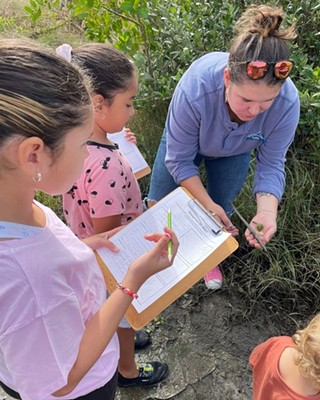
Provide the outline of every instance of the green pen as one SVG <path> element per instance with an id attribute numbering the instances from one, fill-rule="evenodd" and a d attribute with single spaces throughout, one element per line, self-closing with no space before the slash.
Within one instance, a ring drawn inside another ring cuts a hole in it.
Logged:
<path id="1" fill-rule="evenodd" d="M 170 208 L 167 212 L 167 227 L 170 229 L 172 229 L 172 214 Z M 173 255 L 172 242 L 170 239 L 168 242 L 168 258 L 170 262 L 171 262 Z"/>

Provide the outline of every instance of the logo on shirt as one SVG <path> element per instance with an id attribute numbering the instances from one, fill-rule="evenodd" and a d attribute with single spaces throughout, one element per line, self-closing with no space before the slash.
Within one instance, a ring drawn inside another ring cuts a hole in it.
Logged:
<path id="1" fill-rule="evenodd" d="M 246 136 L 246 140 L 257 141 L 262 144 L 263 144 L 265 143 L 265 139 L 261 132 L 257 132 L 259 133 L 253 133 Z"/>

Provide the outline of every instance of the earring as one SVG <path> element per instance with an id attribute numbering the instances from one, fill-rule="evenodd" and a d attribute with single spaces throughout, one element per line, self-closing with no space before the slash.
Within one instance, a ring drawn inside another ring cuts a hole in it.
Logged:
<path id="1" fill-rule="evenodd" d="M 37 170 L 36 175 L 36 176 L 32 178 L 34 182 L 40 182 L 42 180 L 42 176 L 41 172 L 38 172 Z"/>

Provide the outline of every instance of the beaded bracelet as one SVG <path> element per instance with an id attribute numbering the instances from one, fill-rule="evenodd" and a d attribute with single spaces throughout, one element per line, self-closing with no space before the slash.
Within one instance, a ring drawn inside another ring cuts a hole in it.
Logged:
<path id="1" fill-rule="evenodd" d="M 127 294 L 131 297 L 135 299 L 139 298 L 138 297 L 138 295 L 132 291 L 127 287 L 121 284 L 122 283 L 117 283 L 117 288 L 121 289 L 123 292 Z"/>

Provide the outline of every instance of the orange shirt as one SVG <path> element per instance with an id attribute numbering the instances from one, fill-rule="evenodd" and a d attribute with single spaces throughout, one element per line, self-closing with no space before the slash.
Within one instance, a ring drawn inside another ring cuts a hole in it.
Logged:
<path id="1" fill-rule="evenodd" d="M 290 389 L 281 377 L 278 366 L 280 357 L 283 351 L 288 347 L 295 347 L 291 337 L 285 336 L 281 336 L 279 337 L 273 337 L 255 347 L 250 356 L 249 361 L 253 369 L 253 400 L 320 400 L 320 394 L 313 396 L 305 396 L 297 393 Z"/>

